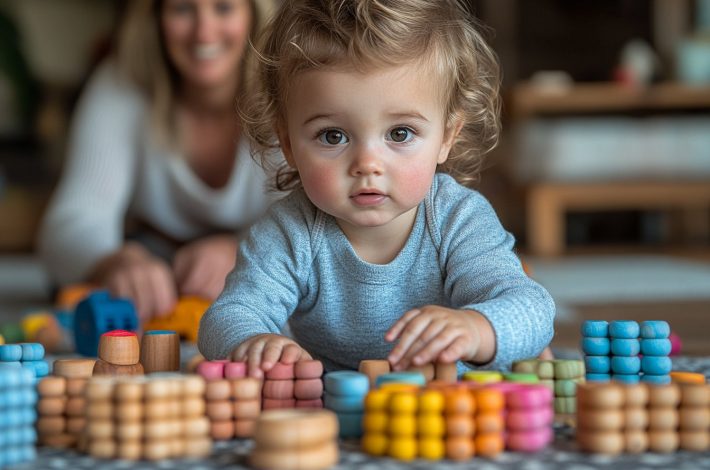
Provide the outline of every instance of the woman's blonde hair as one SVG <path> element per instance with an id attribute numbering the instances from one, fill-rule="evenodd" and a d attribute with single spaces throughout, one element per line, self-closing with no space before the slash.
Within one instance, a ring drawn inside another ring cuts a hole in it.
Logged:
<path id="1" fill-rule="evenodd" d="M 459 0 L 285 0 L 260 40 L 259 91 L 247 99 L 247 105 L 241 109 L 245 132 L 253 139 L 255 154 L 266 168 L 273 163 L 272 155 L 279 145 L 275 130 L 284 118 L 289 85 L 295 75 L 303 71 L 336 66 L 347 66 L 363 71 L 373 67 L 400 65 L 418 60 L 436 75 L 442 87 L 448 129 L 452 129 L 462 121 L 463 126 L 454 143 L 448 159 L 439 169 L 450 174 L 464 185 L 478 179 L 484 155 L 497 145 L 500 129 L 500 73 L 496 55 L 481 35 L 482 26 L 471 16 Z M 275 187 L 279 190 L 288 190 L 300 185 L 298 173 L 282 162 L 276 169 Z"/>
<path id="2" fill-rule="evenodd" d="M 119 70 L 128 80 L 138 86 L 146 95 L 150 103 L 151 123 L 159 140 L 168 145 L 178 142 L 175 115 L 179 79 L 179 75 L 172 66 L 164 46 L 161 30 L 160 17 L 163 0 L 133 0 L 127 5 L 124 18 L 118 32 L 116 58 Z M 240 87 L 237 98 L 237 103 L 253 90 L 257 64 L 252 48 L 247 45 L 240 66 Z M 249 38 L 250 42 L 261 33 L 274 7 L 274 0 L 249 0 L 252 13 L 252 23 Z"/>

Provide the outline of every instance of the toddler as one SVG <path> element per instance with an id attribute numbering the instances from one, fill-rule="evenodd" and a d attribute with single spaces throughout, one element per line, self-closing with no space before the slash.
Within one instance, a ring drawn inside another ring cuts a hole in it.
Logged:
<path id="1" fill-rule="evenodd" d="M 207 359 L 227 358 L 247 362 L 250 375 L 260 377 L 278 361 L 289 363 L 306 358 L 320 359 L 328 370 L 357 368 L 361 359 L 388 359 L 395 371 L 435 361 L 458 362 L 459 370 L 474 367 L 507 369 L 512 361 L 538 355 L 553 337 L 554 304 L 548 292 L 525 275 L 513 248 L 514 238 L 504 230 L 489 203 L 478 193 L 463 186 L 478 176 L 483 155 L 496 144 L 499 132 L 499 74 L 496 58 L 462 5 L 454 0 L 286 0 L 267 30 L 260 53 L 262 91 L 244 112 L 245 128 L 255 142 L 265 166 L 276 149 L 282 150 L 287 160 L 276 172 L 275 187 L 290 194 L 276 203 L 241 243 L 234 271 L 228 276 L 224 291 L 201 319 L 198 346 Z M 279 334 L 288 325 L 292 338 Z"/>

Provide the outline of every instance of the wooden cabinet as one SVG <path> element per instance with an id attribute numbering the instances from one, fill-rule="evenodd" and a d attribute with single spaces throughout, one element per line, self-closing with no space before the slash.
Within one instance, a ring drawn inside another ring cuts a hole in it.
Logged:
<path id="1" fill-rule="evenodd" d="M 687 220 L 696 236 L 700 233 L 706 240 L 710 232 L 710 179 L 677 180 L 640 178 L 632 181 L 548 182 L 541 179 L 527 184 L 526 235 L 530 254 L 542 256 L 557 256 L 565 252 L 565 214 L 571 211 L 642 210 L 680 210 L 688 215 Z M 664 83 L 645 88 L 631 88 L 615 84 L 592 83 L 575 85 L 570 88 L 544 91 L 528 84 L 519 85 L 513 91 L 510 110 L 514 125 L 523 125 L 527 119 L 543 116 L 616 115 L 647 113 L 710 112 L 710 87 L 692 87 L 674 83 Z M 710 167 L 710 148 L 707 148 L 707 159 Z"/>

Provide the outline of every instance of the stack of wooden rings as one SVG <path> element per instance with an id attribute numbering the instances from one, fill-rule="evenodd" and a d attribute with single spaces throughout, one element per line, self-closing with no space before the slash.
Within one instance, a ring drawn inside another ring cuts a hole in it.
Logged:
<path id="1" fill-rule="evenodd" d="M 701 452 L 710 449 L 710 388 L 706 384 L 694 383 L 681 383 L 680 388 L 681 394 L 679 412 L 679 444 L 681 449 L 691 451 Z"/>
<path id="2" fill-rule="evenodd" d="M 264 411 L 258 419 L 254 436 L 255 445 L 249 457 L 251 466 L 258 469 L 305 470 L 317 470 L 329 468 L 338 462 L 339 454 L 337 439 L 338 433 L 338 422 L 336 416 L 330 411 L 323 409 L 280 409 Z"/>
<path id="3" fill-rule="evenodd" d="M 323 366 L 321 362 L 316 360 L 303 360 L 294 364 L 294 374 L 295 378 L 294 385 L 294 395 L 296 408 L 323 408 L 323 402 L 322 398 L 324 389 L 322 375 L 323 377 Z"/>
<path id="4" fill-rule="evenodd" d="M 38 379 L 49 374 L 49 364 L 44 360 L 45 350 L 42 344 L 38 343 L 20 343 L 18 344 L 4 344 L 0 345 L 0 364 L 16 366 L 20 366 L 31 371 L 34 377 Z"/>
<path id="5" fill-rule="evenodd" d="M 364 411 L 364 399 L 369 389 L 369 378 L 364 374 L 353 371 L 336 371 L 325 374 L 324 379 L 325 396 L 324 407 L 336 413 L 339 422 L 340 438 L 358 438 L 362 436 L 362 422 Z"/>
<path id="6" fill-rule="evenodd" d="M 539 384 L 523 384 L 503 382 L 489 386 L 504 393 L 506 406 L 506 448 L 516 451 L 531 452 L 540 451 L 552 442 L 553 437 L 552 425 L 554 420 L 553 401 L 553 393 L 547 386 Z"/>
<path id="7" fill-rule="evenodd" d="M 19 366 L 1 363 L 0 369 L 0 468 L 35 459 L 36 453 L 35 447 L 36 435 L 33 428 L 33 424 L 36 419 L 35 406 L 38 398 L 34 388 L 36 378 L 31 370 Z"/>
<path id="8" fill-rule="evenodd" d="M 205 383 L 201 377 L 195 375 L 163 374 L 159 373 L 148 376 L 92 377 L 86 387 L 88 421 L 84 433 L 86 437 L 85 445 L 80 449 L 97 458 L 117 458 L 131 460 L 147 459 L 152 460 L 188 457 L 205 457 L 211 453 L 212 442 L 209 436 L 209 422 L 205 415 Z"/>
<path id="9" fill-rule="evenodd" d="M 523 373 L 535 373 L 540 379 L 539 383 L 546 386 L 554 391 L 554 409 L 555 413 L 564 414 L 572 414 L 576 412 L 576 388 L 577 384 L 585 382 L 585 366 L 583 361 L 579 360 L 549 360 L 530 359 L 515 362 L 512 368 L 514 372 Z"/>
<path id="10" fill-rule="evenodd" d="M 702 383 L 660 384 L 587 383 L 578 389 L 577 442 L 583 451 L 606 454 L 651 452 L 664 453 L 674 452 L 679 448 L 692 451 L 707 451 L 710 445 L 708 431 L 710 424 L 710 387 Z"/>
<path id="11" fill-rule="evenodd" d="M 647 435 L 645 431 L 648 424 L 648 415 L 646 409 L 648 398 L 647 388 L 639 384 L 629 384 L 627 389 L 616 383 L 594 382 L 578 386 L 577 392 L 577 430 L 576 435 L 577 443 L 583 451 L 615 455 L 621 453 L 626 449 L 630 452 L 644 452 L 648 445 Z M 626 426 L 629 432 L 625 433 Z"/>
<path id="12" fill-rule="evenodd" d="M 38 382 L 37 389 L 40 397 L 37 406 L 38 415 L 37 428 L 40 445 L 57 448 L 67 448 L 74 447 L 78 442 L 86 424 L 86 401 L 84 393 L 88 380 L 92 375 L 95 359 L 61 359 L 54 362 L 52 375 L 45 377 Z"/>
<path id="13" fill-rule="evenodd" d="M 418 457 L 433 460 L 445 458 L 460 461 L 471 459 L 477 454 L 491 458 L 504 450 L 505 421 L 503 415 L 505 405 L 503 392 L 494 386 L 486 386 L 475 383 L 453 384 L 443 381 L 431 381 L 424 390 L 413 384 L 388 383 L 376 390 L 371 390 L 365 398 L 364 434 L 361 447 L 365 453 L 377 456 L 387 455 L 394 458 L 407 461 Z"/>
<path id="14" fill-rule="evenodd" d="M 252 436 L 254 432 L 256 421 L 261 412 L 262 381 L 258 379 L 246 377 L 247 367 L 246 362 L 232 362 L 224 360 L 204 361 L 197 365 L 197 373 L 206 380 L 206 412 L 210 422 L 210 434 L 214 440 L 227 440 L 235 438 L 247 438 Z"/>
<path id="15" fill-rule="evenodd" d="M 93 375 L 141 375 L 145 372 L 140 362 L 140 349 L 137 336 L 134 332 L 123 330 L 114 330 L 102 334 L 99 340 L 98 354 L 99 358 L 94 365 Z"/>

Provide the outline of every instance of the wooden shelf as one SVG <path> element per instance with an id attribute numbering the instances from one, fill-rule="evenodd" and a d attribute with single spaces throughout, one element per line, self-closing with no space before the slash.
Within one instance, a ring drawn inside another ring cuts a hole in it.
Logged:
<path id="1" fill-rule="evenodd" d="M 689 110 L 710 108 L 710 86 L 691 86 L 673 82 L 666 82 L 643 88 L 631 87 L 613 83 L 582 83 L 557 90 L 546 89 L 526 82 L 514 87 L 511 105 L 514 119 L 519 119 L 538 114 L 562 114 L 623 112 L 665 110 Z"/>
<path id="2" fill-rule="evenodd" d="M 640 180 L 563 183 L 539 181 L 529 184 L 527 193 L 526 232 L 530 253 L 541 256 L 556 256 L 565 252 L 565 214 L 571 211 L 588 211 L 634 209 L 647 210 L 673 210 L 682 214 L 686 231 L 702 240 L 710 236 L 710 181 L 706 179 L 694 180 L 644 181 Z M 556 90 L 545 89 L 527 82 L 514 87 L 510 105 L 514 122 L 521 123 L 536 116 L 549 116 L 566 117 L 578 115 L 628 114 L 645 111 L 663 113 L 692 110 L 710 112 L 710 86 L 690 86 L 674 82 L 666 82 L 643 88 L 636 88 L 610 83 L 583 83 Z"/>

